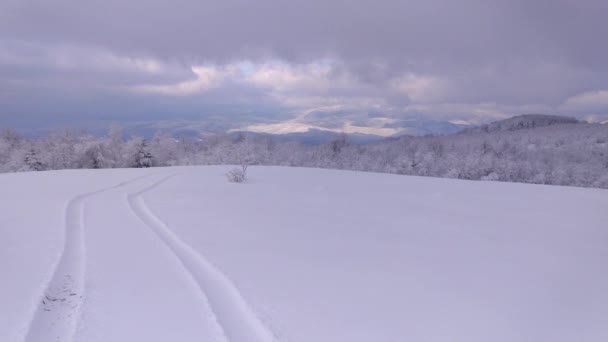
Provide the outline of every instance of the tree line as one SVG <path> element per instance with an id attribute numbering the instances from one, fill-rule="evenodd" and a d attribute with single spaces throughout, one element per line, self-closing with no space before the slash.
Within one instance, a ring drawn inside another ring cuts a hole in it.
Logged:
<path id="1" fill-rule="evenodd" d="M 255 136 L 239 134 L 176 138 L 169 135 L 159 134 L 152 138 L 132 137 L 125 139 L 121 128 L 113 128 L 103 137 L 68 130 L 57 132 L 41 138 L 25 138 L 9 128 L 0 132 L 0 172 L 36 171 L 85 168 L 89 169 L 197 165 L 237 164 L 242 165 L 272 165 L 325 168 L 476 180 L 516 182 L 608 188 L 608 125 L 577 123 L 510 131 L 472 132 L 442 136 L 428 136 L 422 137 L 404 136 L 364 145 L 352 143 L 346 134 L 321 145 L 310 145 L 294 142 L 279 142 L 267 136 Z"/>

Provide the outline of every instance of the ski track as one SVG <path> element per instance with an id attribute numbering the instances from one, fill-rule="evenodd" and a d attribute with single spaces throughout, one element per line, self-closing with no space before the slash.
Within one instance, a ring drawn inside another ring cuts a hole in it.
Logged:
<path id="1" fill-rule="evenodd" d="M 81 308 L 84 299 L 84 285 L 86 254 L 84 240 L 84 225 L 83 216 L 85 200 L 89 197 L 127 185 L 138 180 L 153 175 L 149 174 L 131 179 L 109 187 L 78 195 L 69 200 L 66 206 L 64 220 L 64 246 L 59 260 L 54 269 L 53 274 L 44 291 L 25 335 L 24 342 L 45 342 L 54 341 L 71 342 L 77 327 Z"/>
<path id="2" fill-rule="evenodd" d="M 129 206 L 134 215 L 140 219 L 173 253 L 180 262 L 186 272 L 193 278 L 200 289 L 207 298 L 210 306 L 222 330 L 230 342 L 272 342 L 277 340 L 270 330 L 266 327 L 254 313 L 230 279 L 226 276 L 210 262 L 190 246 L 184 242 L 171 230 L 169 226 L 165 223 L 149 209 L 142 198 L 142 194 L 155 188 L 175 175 L 170 175 L 135 193 L 127 195 Z"/>

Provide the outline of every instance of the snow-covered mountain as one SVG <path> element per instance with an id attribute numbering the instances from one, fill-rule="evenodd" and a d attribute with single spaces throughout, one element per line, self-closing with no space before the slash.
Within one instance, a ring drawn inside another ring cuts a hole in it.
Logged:
<path id="1" fill-rule="evenodd" d="M 296 142 L 308 145 L 318 145 L 328 143 L 334 140 L 338 139 L 342 136 L 347 136 L 350 142 L 357 144 L 366 144 L 384 140 L 386 137 L 370 134 L 363 134 L 355 133 L 349 134 L 313 129 L 306 132 L 300 132 L 284 134 L 277 134 L 259 133 L 243 131 L 237 131 L 229 133 L 230 136 L 237 137 L 243 135 L 254 138 L 267 138 L 277 142 Z"/>
<path id="2" fill-rule="evenodd" d="M 166 120 L 131 122 L 123 122 L 118 125 L 108 122 L 90 122 L 85 125 L 56 127 L 43 129 L 22 131 L 27 137 L 42 137 L 67 128 L 74 131 L 85 131 L 97 136 L 104 136 L 110 127 L 115 126 L 121 127 L 125 137 L 136 136 L 151 138 L 157 135 L 166 135 L 178 138 L 185 137 L 198 137 L 202 135 L 243 133 L 260 136 L 266 136 L 277 141 L 293 141 L 308 144 L 319 144 L 328 142 L 343 134 L 348 135 L 352 142 L 367 143 L 384 139 L 389 136 L 410 135 L 414 136 L 433 135 L 442 135 L 456 133 L 469 126 L 451 123 L 447 121 L 435 120 L 424 118 L 396 119 L 377 118 L 373 117 L 365 119 L 347 120 L 343 118 L 306 118 L 310 121 L 293 123 L 289 121 L 276 123 L 258 122 L 242 125 L 229 121 L 225 118 L 218 118 L 214 117 L 201 120 Z"/>
<path id="3" fill-rule="evenodd" d="M 608 194 L 605 190 L 441 179 L 301 168 L 249 167 L 250 180 L 244 184 L 227 183 L 224 176 L 229 166 L 138 169 L 76 170 L 0 174 L 0 342 L 96 342 L 169 341 L 272 342 L 466 341 L 470 342 L 577 341 L 600 342 L 608 340 L 608 297 L 607 246 Z"/>

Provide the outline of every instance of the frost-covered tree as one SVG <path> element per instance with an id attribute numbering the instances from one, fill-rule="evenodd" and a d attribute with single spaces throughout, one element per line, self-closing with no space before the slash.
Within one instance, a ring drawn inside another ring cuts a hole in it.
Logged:
<path id="1" fill-rule="evenodd" d="M 75 149 L 80 137 L 78 133 L 67 130 L 66 130 L 52 134 L 46 140 L 44 148 L 44 153 L 41 153 L 40 157 L 45 159 L 45 164 L 48 165 L 49 169 L 64 169 L 75 168 L 77 165 L 77 161 L 78 157 Z"/>
<path id="2" fill-rule="evenodd" d="M 0 132 L 0 171 L 9 171 L 8 164 L 13 154 L 19 145 L 21 140 L 17 133 L 13 130 L 5 129 Z"/>
<path id="3" fill-rule="evenodd" d="M 137 168 L 147 168 L 153 166 L 153 158 L 148 146 L 146 139 L 140 138 L 133 138 L 129 143 L 129 147 L 126 149 L 131 157 L 131 162 L 129 166 Z"/>
<path id="4" fill-rule="evenodd" d="M 86 144 L 83 149 L 80 160 L 81 167 L 86 168 L 100 169 L 101 168 L 111 168 L 116 164 L 114 160 L 111 159 L 111 154 L 109 151 L 107 144 L 103 141 L 93 141 Z"/>
<path id="5" fill-rule="evenodd" d="M 308 145 L 296 142 L 283 142 L 260 136 L 223 134 L 186 138 L 177 138 L 164 134 L 155 136 L 150 142 L 140 137 L 124 141 L 122 129 L 114 127 L 106 137 L 97 137 L 79 132 L 62 132 L 53 134 L 46 138 L 32 139 L 21 138 L 13 131 L 0 133 L 0 172 L 41 169 L 129 167 L 143 167 L 173 165 L 202 165 L 219 164 L 240 165 L 243 172 L 248 165 L 275 165 L 329 168 L 451 178 L 597 187 L 608 188 L 608 125 L 577 123 L 551 118 L 524 117 L 481 129 L 451 135 L 415 137 L 403 136 L 365 145 L 353 144 L 345 134 L 324 144 Z"/>
<path id="6" fill-rule="evenodd" d="M 43 162 L 40 157 L 40 153 L 34 148 L 30 148 L 26 153 L 24 157 L 24 163 L 26 167 L 26 170 L 37 171 L 41 171 L 46 169 L 45 165 Z"/>

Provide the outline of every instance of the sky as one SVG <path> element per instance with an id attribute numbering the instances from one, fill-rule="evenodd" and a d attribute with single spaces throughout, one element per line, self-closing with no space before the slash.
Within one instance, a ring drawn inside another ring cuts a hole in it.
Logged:
<path id="1" fill-rule="evenodd" d="M 1 0 L 0 5 L 0 126 L 35 128 L 111 122 L 126 123 L 183 121 L 221 129 L 245 129 L 262 132 L 283 133 L 318 128 L 385 135 L 395 134 L 399 122 L 410 120 L 431 120 L 475 124 L 527 113 L 567 115 L 591 121 L 608 121 L 608 0 L 348 0 L 235 0 L 212 1 L 196 0 L 71 0 Z"/>

